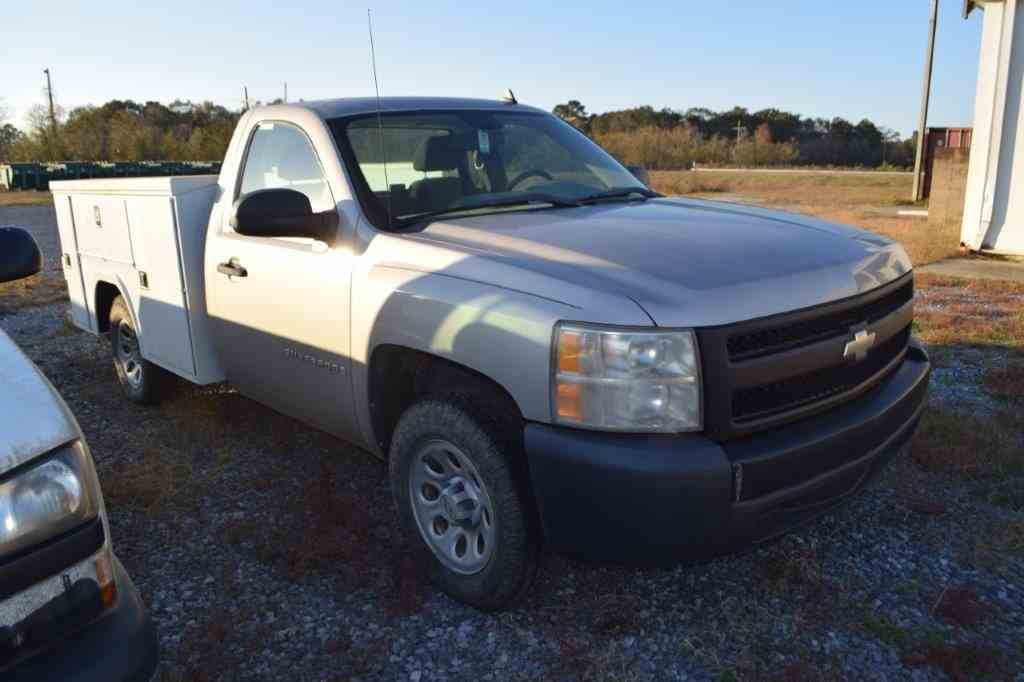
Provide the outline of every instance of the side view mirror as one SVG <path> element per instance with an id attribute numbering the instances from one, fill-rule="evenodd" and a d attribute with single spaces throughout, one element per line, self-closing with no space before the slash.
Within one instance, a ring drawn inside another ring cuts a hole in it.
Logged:
<path id="1" fill-rule="evenodd" d="M 6 226 L 0 228 L 0 283 L 8 282 L 28 277 L 37 273 L 42 269 L 42 256 L 34 239 L 27 231 L 21 228 Z"/>
<path id="2" fill-rule="evenodd" d="M 260 190 L 244 195 L 236 201 L 230 224 L 237 233 L 247 236 L 264 237 L 292 237 L 311 238 L 329 243 L 333 242 L 338 224 L 338 213 L 334 209 L 317 213 L 313 212 L 308 197 L 300 192 L 290 189 L 279 188 Z"/>
<path id="3" fill-rule="evenodd" d="M 644 185 L 649 187 L 650 183 L 650 179 L 648 170 L 642 166 L 630 165 L 626 167 L 634 177 L 644 184 Z"/>

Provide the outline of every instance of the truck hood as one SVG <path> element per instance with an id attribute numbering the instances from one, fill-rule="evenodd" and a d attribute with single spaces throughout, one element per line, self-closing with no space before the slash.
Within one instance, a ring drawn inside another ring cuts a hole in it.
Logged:
<path id="1" fill-rule="evenodd" d="M 79 429 L 60 396 L 41 372 L 6 334 L 0 330 L 0 401 L 0 475 L 44 453 L 78 438 Z"/>
<path id="2" fill-rule="evenodd" d="M 614 203 L 575 208 L 500 213 L 435 222 L 409 238 L 465 253 L 468 257 L 449 267 L 449 274 L 520 290 L 586 309 L 589 299 L 578 294 L 589 290 L 632 299 L 659 326 L 714 326 L 785 312 L 857 295 L 897 278 L 911 269 L 909 258 L 899 244 L 878 235 L 800 215 L 736 204 L 686 199 L 655 199 L 644 202 Z"/>

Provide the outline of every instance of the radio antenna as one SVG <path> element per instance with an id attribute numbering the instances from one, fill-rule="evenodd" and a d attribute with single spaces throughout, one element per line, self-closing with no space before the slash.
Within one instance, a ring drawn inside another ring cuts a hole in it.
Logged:
<path id="1" fill-rule="evenodd" d="M 383 164 L 383 170 L 385 183 L 387 220 L 389 229 L 392 224 L 391 199 L 391 187 L 388 179 L 387 168 L 387 154 L 384 143 L 382 116 L 381 97 L 376 64 L 371 11 L 368 7 L 367 12 L 369 37 L 370 43 L 372 72 L 375 86 L 379 144 Z"/>

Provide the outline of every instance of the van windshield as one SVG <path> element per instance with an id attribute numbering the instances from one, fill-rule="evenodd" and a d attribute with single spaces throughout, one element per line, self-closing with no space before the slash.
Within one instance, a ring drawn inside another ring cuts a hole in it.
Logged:
<path id="1" fill-rule="evenodd" d="M 516 111 L 450 110 L 432 111 L 383 112 L 338 119 L 330 122 L 368 218 L 380 228 L 397 228 L 412 225 L 438 213 L 464 211 L 480 212 L 504 210 L 521 205 L 564 207 L 600 195 L 637 193 L 645 197 L 651 193 L 625 168 L 575 128 L 548 114 Z"/>

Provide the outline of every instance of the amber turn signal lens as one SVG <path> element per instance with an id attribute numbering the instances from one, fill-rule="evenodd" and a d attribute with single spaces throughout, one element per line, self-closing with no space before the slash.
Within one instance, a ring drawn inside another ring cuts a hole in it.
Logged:
<path id="1" fill-rule="evenodd" d="M 114 576 L 112 562 L 109 551 L 104 551 L 97 558 L 95 562 L 97 581 L 100 588 L 100 595 L 102 604 L 104 609 L 112 607 L 116 601 L 117 593 L 116 583 Z"/>
<path id="2" fill-rule="evenodd" d="M 557 390 L 557 413 L 560 418 L 576 421 L 582 421 L 582 390 L 579 384 L 563 383 L 558 385 Z"/>
<path id="3" fill-rule="evenodd" d="M 582 335 L 577 332 L 563 330 L 558 336 L 558 371 L 564 373 L 571 373 L 578 374 L 580 370 L 580 359 Z"/>

